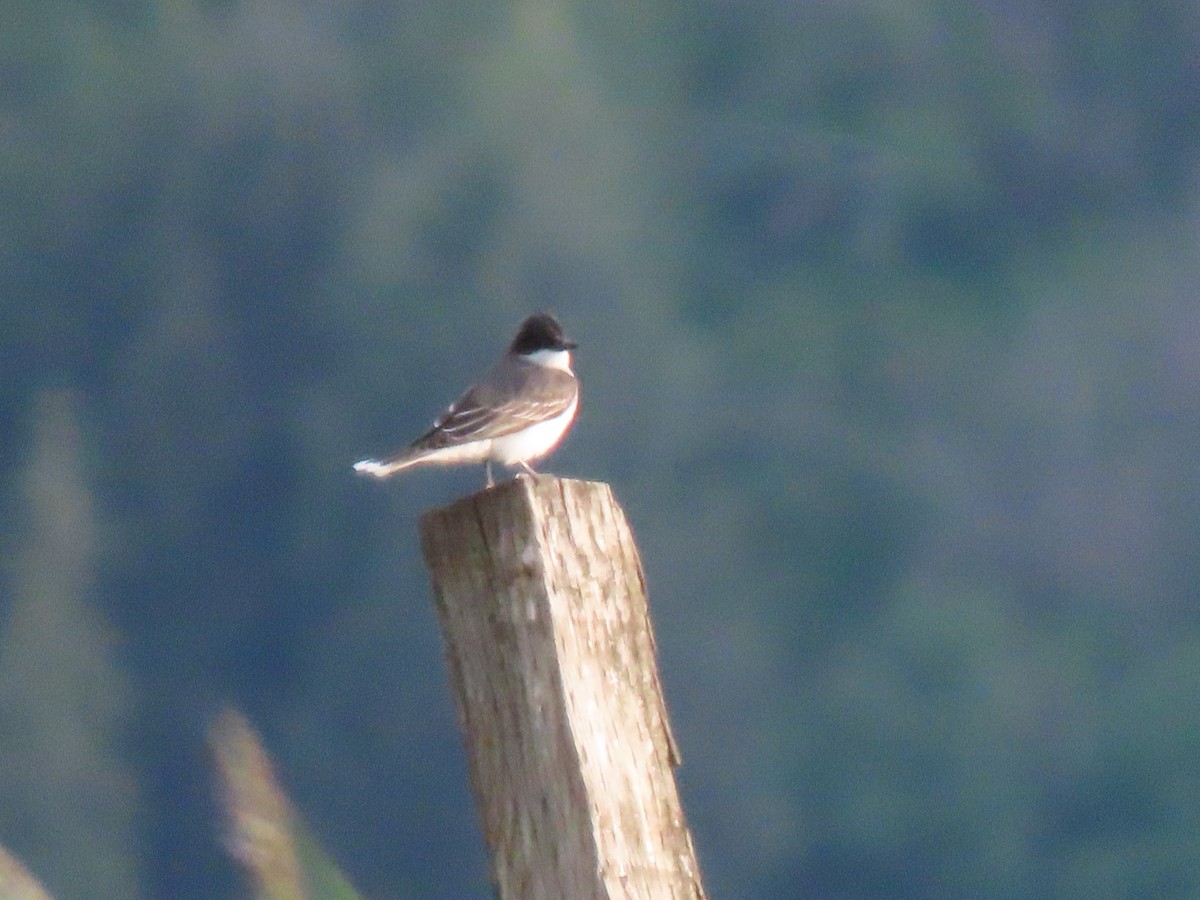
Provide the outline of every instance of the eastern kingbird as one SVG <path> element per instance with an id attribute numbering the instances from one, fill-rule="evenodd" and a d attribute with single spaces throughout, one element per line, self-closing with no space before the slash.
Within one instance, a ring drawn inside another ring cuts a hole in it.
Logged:
<path id="1" fill-rule="evenodd" d="M 383 460 L 366 459 L 354 464 L 354 471 L 384 478 L 410 467 L 431 464 L 444 465 L 485 462 L 488 488 L 494 484 L 490 465 L 494 461 L 509 466 L 517 465 L 536 475 L 528 463 L 549 453 L 559 442 L 571 424 L 578 408 L 578 382 L 571 368 L 571 353 L 578 344 L 566 338 L 558 321 L 547 312 L 530 316 L 523 322 L 507 353 L 486 375 L 451 405 L 430 430 L 396 455 Z"/>

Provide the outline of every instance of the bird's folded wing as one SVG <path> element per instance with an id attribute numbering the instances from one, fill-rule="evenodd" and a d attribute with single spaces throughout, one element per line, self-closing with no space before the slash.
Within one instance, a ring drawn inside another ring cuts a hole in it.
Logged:
<path id="1" fill-rule="evenodd" d="M 486 381 L 468 391 L 448 409 L 429 432 L 413 443 L 412 448 L 430 449 L 501 437 L 562 414 L 576 401 L 578 386 L 575 377 L 569 372 L 530 365 L 513 369 L 507 378 L 496 381 Z"/>

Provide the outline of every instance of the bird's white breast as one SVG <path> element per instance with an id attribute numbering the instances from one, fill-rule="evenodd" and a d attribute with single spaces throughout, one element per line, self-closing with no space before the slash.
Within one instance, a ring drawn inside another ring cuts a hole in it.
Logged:
<path id="1" fill-rule="evenodd" d="M 548 453 L 559 441 L 571 423 L 576 413 L 578 404 L 578 395 L 569 406 L 559 415 L 509 435 L 493 439 L 491 443 L 490 454 L 491 459 L 505 465 L 511 465 L 536 459 Z"/>

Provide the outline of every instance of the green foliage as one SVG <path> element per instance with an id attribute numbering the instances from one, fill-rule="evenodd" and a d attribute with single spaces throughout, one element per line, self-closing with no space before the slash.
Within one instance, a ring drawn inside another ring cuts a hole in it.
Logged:
<path id="1" fill-rule="evenodd" d="M 40 395 L 34 413 L 35 440 L 23 470 L 24 505 L 17 547 L 12 556 L 0 643 L 0 759 L 5 778 L 0 783 L 0 828 L 11 845 L 57 897 L 139 897 L 134 821 L 140 810 L 136 781 L 122 752 L 123 736 L 131 715 L 130 684 L 115 661 L 113 633 L 104 616 L 89 603 L 101 530 L 85 471 L 85 452 L 73 396 L 66 392 Z"/>
<path id="2" fill-rule="evenodd" d="M 232 854 L 241 863 L 258 900 L 358 900 L 359 896 L 337 866 L 312 837 L 297 814 L 274 773 L 272 764 L 257 735 L 243 716 L 230 708 L 221 713 L 209 730 L 227 823 L 227 842 Z"/>
<path id="3" fill-rule="evenodd" d="M 1189 4 L 715 3 L 301 3 L 290 0 L 16 2 L 0 34 L 0 442 L 13 451 L 0 471 L 6 592 L 0 599 L 0 715 L 25 725 L 0 730 L 0 837 L 60 896 L 233 897 L 238 885 L 216 842 L 197 732 L 215 704 L 234 699 L 261 724 L 318 839 L 371 896 L 487 897 L 487 879 L 444 681 L 412 524 L 418 510 L 478 484 L 475 473 L 414 479 L 380 492 L 349 479 L 348 463 L 417 433 L 528 310 L 554 307 L 581 338 L 582 419 L 551 469 L 613 481 L 635 524 L 650 578 L 668 692 L 685 759 L 685 798 L 713 896 L 1179 896 L 1197 893 L 1195 724 L 1186 712 L 1197 666 L 1194 457 L 1200 329 L 1195 300 L 1198 22 Z M 69 801 L 86 788 L 91 820 Z"/>

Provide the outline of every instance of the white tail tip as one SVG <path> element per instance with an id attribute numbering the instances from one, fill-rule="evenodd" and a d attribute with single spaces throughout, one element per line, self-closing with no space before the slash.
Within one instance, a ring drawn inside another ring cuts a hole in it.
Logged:
<path id="1" fill-rule="evenodd" d="M 355 463 L 352 468 L 356 473 L 371 475 L 380 478 L 388 476 L 394 471 L 394 467 L 388 465 L 376 460 L 366 459 Z"/>

